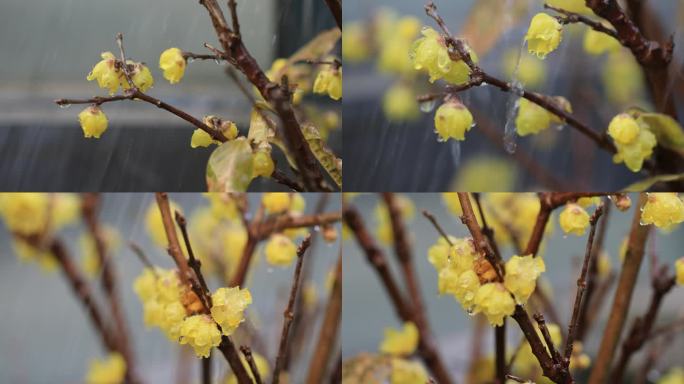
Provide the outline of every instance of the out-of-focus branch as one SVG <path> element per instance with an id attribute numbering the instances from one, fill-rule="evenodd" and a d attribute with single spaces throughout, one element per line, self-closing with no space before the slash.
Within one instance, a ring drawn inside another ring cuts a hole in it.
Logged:
<path id="1" fill-rule="evenodd" d="M 87 228 L 94 242 L 102 273 L 102 285 L 106 294 L 114 321 L 118 332 L 118 339 L 119 349 L 126 362 L 127 374 L 127 379 L 136 382 L 140 380 L 136 377 L 136 363 L 133 351 L 128 338 L 128 328 L 121 303 L 115 269 L 111 259 L 97 215 L 100 204 L 100 199 L 98 194 L 85 194 L 82 199 L 82 215 Z"/>
<path id="2" fill-rule="evenodd" d="M 246 346 L 241 346 L 240 349 L 244 356 L 252 373 L 254 380 L 255 384 L 263 384 L 258 368 L 253 358 L 252 352 L 250 348 Z"/>
<path id="3" fill-rule="evenodd" d="M 331 357 L 339 329 L 342 309 L 342 254 L 340 250 L 335 270 L 335 278 L 326 309 L 323 322 L 320 329 L 317 342 L 311 360 L 306 381 L 307 384 L 316 384 L 324 382 L 324 376 Z"/>
<path id="4" fill-rule="evenodd" d="M 325 0 L 326 3 L 331 12 L 334 17 L 337 24 L 340 29 L 342 29 L 342 7 L 341 0 Z"/>
<path id="5" fill-rule="evenodd" d="M 633 217 L 628 243 L 628 247 L 620 275 L 608 321 L 605 327 L 598 354 L 588 382 L 590 384 L 603 384 L 607 378 L 626 318 L 636 281 L 643 257 L 646 242 L 651 228 L 650 224 L 643 227 L 640 223 L 641 217 L 641 208 L 646 202 L 646 194 L 642 193 Z"/>

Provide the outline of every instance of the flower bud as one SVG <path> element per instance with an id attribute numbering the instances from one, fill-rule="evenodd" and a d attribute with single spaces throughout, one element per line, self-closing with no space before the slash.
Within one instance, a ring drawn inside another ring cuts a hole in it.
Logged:
<path id="1" fill-rule="evenodd" d="M 126 82 L 123 72 L 116 66 L 116 59 L 113 53 L 109 52 L 105 52 L 101 54 L 102 60 L 95 65 L 87 77 L 87 81 L 97 80 L 99 88 L 108 89 L 110 94 L 114 94 L 122 83 L 122 81 Z"/>
<path id="2" fill-rule="evenodd" d="M 566 205 L 563 211 L 560 215 L 559 222 L 562 229 L 565 233 L 571 233 L 580 236 L 584 234 L 590 223 L 590 215 L 578 204 L 571 203 Z"/>
<path id="3" fill-rule="evenodd" d="M 78 118 L 79 118 L 80 124 L 86 138 L 99 138 L 106 130 L 108 126 L 108 120 L 102 109 L 98 106 L 90 106 L 79 113 Z"/>
<path id="4" fill-rule="evenodd" d="M 159 65 L 163 72 L 163 76 L 172 84 L 178 83 L 184 75 L 186 65 L 186 61 L 180 49 L 176 48 L 169 48 L 160 55 Z"/>
<path id="5" fill-rule="evenodd" d="M 273 265 L 284 267 L 286 267 L 290 265 L 296 257 L 297 248 L 293 241 L 287 236 L 280 234 L 273 234 L 269 239 L 265 247 L 265 255 L 268 262 Z"/>
<path id="6" fill-rule="evenodd" d="M 532 19 L 528 30 L 525 39 L 528 45 L 528 51 L 533 54 L 542 59 L 548 54 L 556 49 L 560 44 L 562 37 L 562 26 L 555 18 L 544 13 L 538 13 Z"/>
<path id="7" fill-rule="evenodd" d="M 684 203 L 677 193 L 648 193 L 648 198 L 646 203 L 642 209 L 641 220 L 642 225 L 654 224 L 656 226 L 663 229 L 668 229 L 684 221 Z"/>
<path id="8" fill-rule="evenodd" d="M 325 65 L 325 68 L 319 72 L 313 86 L 313 92 L 317 94 L 327 94 L 334 100 L 340 100 L 342 97 L 342 68 L 336 68 L 335 65 Z"/>
<path id="9" fill-rule="evenodd" d="M 447 141 L 450 137 L 460 141 L 465 140 L 465 133 L 471 129 L 473 124 L 473 118 L 469 110 L 462 104 L 452 99 L 441 105 L 438 109 L 435 116 L 435 127 L 440 141 Z"/>

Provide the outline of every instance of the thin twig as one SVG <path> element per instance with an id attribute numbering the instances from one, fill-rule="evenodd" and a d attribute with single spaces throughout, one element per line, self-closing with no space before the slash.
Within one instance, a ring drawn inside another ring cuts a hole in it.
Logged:
<path id="1" fill-rule="evenodd" d="M 211 353 L 208 357 L 204 358 L 200 358 L 201 362 L 201 375 L 202 383 L 205 384 L 211 384 L 212 380 L 212 374 Z"/>
<path id="2" fill-rule="evenodd" d="M 286 358 L 287 345 L 289 340 L 289 331 L 294 315 L 294 305 L 301 281 L 300 282 L 300 277 L 305 253 L 310 246 L 311 238 L 310 232 L 304 239 L 297 250 L 297 262 L 294 274 L 288 302 L 287 306 L 284 312 L 284 320 L 279 345 L 278 354 L 276 359 L 272 382 L 274 384 L 278 384 L 280 381 L 280 374 Z"/>
<path id="3" fill-rule="evenodd" d="M 195 256 L 192 248 L 187 229 L 187 223 L 185 217 L 180 212 L 176 211 L 174 213 L 175 220 L 181 230 L 181 233 L 188 252 L 188 265 L 193 271 L 196 279 L 199 281 L 202 294 L 200 297 L 203 301 L 206 308 L 212 308 L 212 301 L 209 288 L 203 275 L 201 272 L 201 262 Z"/>
<path id="4" fill-rule="evenodd" d="M 253 358 L 252 352 L 249 347 L 243 345 L 240 348 L 240 350 L 244 356 L 252 373 L 254 380 L 255 384 L 263 384 L 261 376 L 257 366 Z"/>
<path id="5" fill-rule="evenodd" d="M 545 3 L 544 8 L 552 10 L 563 15 L 558 17 L 557 20 L 563 25 L 567 24 L 578 23 L 584 24 L 597 31 L 605 34 L 614 38 L 624 45 L 625 44 L 615 30 L 607 27 L 600 22 L 585 16 L 559 8 L 550 5 Z"/>
<path id="6" fill-rule="evenodd" d="M 342 7 L 341 0 L 325 0 L 325 1 L 333 16 L 338 26 L 338 28 L 342 29 Z"/>
<path id="7" fill-rule="evenodd" d="M 432 223 L 435 228 L 450 246 L 453 246 L 453 242 L 450 240 L 448 235 L 441 226 L 438 222 L 436 218 L 433 214 L 426 210 L 421 211 L 425 217 Z"/>
<path id="8" fill-rule="evenodd" d="M 568 329 L 567 338 L 565 346 L 564 363 L 569 367 L 571 357 L 573 350 L 573 344 L 576 337 L 581 306 L 584 292 L 587 285 L 587 276 L 591 260 L 594 253 L 593 243 L 596 230 L 597 223 L 603 213 L 604 205 L 602 202 L 596 209 L 590 219 L 590 230 L 587 242 L 584 259 L 580 275 L 577 281 L 577 290 L 574 302 L 571 318 Z"/>

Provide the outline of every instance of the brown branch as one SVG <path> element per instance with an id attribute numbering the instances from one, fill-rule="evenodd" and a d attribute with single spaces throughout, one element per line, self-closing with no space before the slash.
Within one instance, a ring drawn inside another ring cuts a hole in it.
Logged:
<path id="1" fill-rule="evenodd" d="M 202 384 L 211 384 L 212 373 L 211 358 L 211 353 L 209 356 L 205 358 L 201 358 L 201 376 Z"/>
<path id="2" fill-rule="evenodd" d="M 341 0 L 325 0 L 325 1 L 333 16 L 338 26 L 338 28 L 342 29 L 342 7 Z"/>
<path id="3" fill-rule="evenodd" d="M 592 301 L 593 295 L 597 287 L 599 258 L 602 251 L 607 231 L 611 208 L 611 204 L 605 204 L 604 207 L 603 219 L 599 225 L 597 230 L 596 239 L 594 243 L 590 264 L 587 277 L 586 288 L 579 312 L 577 323 L 577 327 L 576 340 L 582 341 L 584 338 L 591 324 L 587 323 L 589 307 Z"/>
<path id="4" fill-rule="evenodd" d="M 256 233 L 258 240 L 268 238 L 271 234 L 280 232 L 286 229 L 295 228 L 299 228 L 321 226 L 334 223 L 340 221 L 342 218 L 342 213 L 338 211 L 328 212 L 319 214 L 299 216 L 285 215 L 271 216 L 258 226 Z"/>
<path id="5" fill-rule="evenodd" d="M 271 178 L 277 182 L 288 187 L 294 191 L 299 192 L 303 192 L 304 188 L 299 181 L 292 179 L 285 173 L 277 169 L 275 169 L 271 175 Z"/>
<path id="6" fill-rule="evenodd" d="M 88 99 L 56 99 L 54 102 L 59 105 L 84 104 L 92 104 L 99 105 L 110 102 L 126 100 L 141 100 L 165 110 L 188 122 L 197 128 L 201 129 L 210 135 L 214 139 L 220 142 L 226 142 L 227 140 L 221 132 L 208 126 L 198 119 L 187 113 L 167 103 L 146 94 L 137 89 L 132 89 L 124 95 L 119 95 L 107 97 L 95 97 Z"/>
<path id="7" fill-rule="evenodd" d="M 494 252 L 492 245 L 488 242 L 479 225 L 477 222 L 468 194 L 463 192 L 458 192 L 458 197 L 463 213 L 461 220 L 463 223 L 469 230 L 473 238 L 474 245 L 479 254 L 484 256 L 487 261 L 492 265 L 497 275 L 499 281 L 503 282 L 504 271 L 503 262 L 500 256 Z"/>
<path id="8" fill-rule="evenodd" d="M 367 229 L 358 211 L 348 204 L 344 209 L 343 214 L 345 222 L 355 237 L 357 242 L 364 252 L 367 260 L 378 276 L 389 297 L 398 317 L 404 322 L 411 321 L 415 323 L 419 332 L 419 339 L 418 352 L 425 364 L 440 384 L 450 384 L 452 380 L 436 348 L 431 344 L 425 343 L 428 336 L 425 332 L 425 329 L 420 327 L 415 318 L 415 312 L 409 300 L 405 298 L 391 272 L 385 255 L 377 245 Z"/>
<path id="9" fill-rule="evenodd" d="M 653 290 L 649 306 L 645 314 L 641 317 L 635 319 L 630 330 L 629 330 L 627 339 L 623 341 L 620 355 L 611 376 L 612 382 L 622 382 L 629 362 L 632 356 L 647 342 L 655 323 L 657 315 L 666 294 L 669 293 L 676 283 L 676 278 L 668 272 L 667 266 L 662 266 L 652 280 L 652 286 Z"/>
<path id="10" fill-rule="evenodd" d="M 259 91 L 266 101 L 271 104 L 282 121 L 285 140 L 294 158 L 298 168 L 301 173 L 306 189 L 312 191 L 321 190 L 325 182 L 319 169 L 319 165 L 304 136 L 291 104 L 291 91 L 283 84 L 279 85 L 270 81 L 246 47 L 238 34 L 229 28 L 222 11 L 216 0 L 199 0 L 201 4 L 207 9 L 218 38 L 226 54 L 235 67 L 243 73 L 247 78 Z"/>
<path id="11" fill-rule="evenodd" d="M 311 358 L 306 383 L 309 384 L 315 384 L 322 383 L 329 362 L 332 355 L 333 349 L 340 325 L 342 306 L 342 253 L 340 252 L 335 270 L 335 278 L 326 309 L 323 322 L 320 329 L 317 343 Z"/>
<path id="12" fill-rule="evenodd" d="M 303 257 L 310 245 L 311 239 L 311 235 L 310 232 L 302 242 L 297 250 L 297 262 L 294 274 L 288 302 L 287 306 L 284 312 L 284 318 L 278 353 L 276 359 L 272 382 L 274 384 L 278 384 L 280 381 L 280 374 L 286 359 L 286 355 L 289 331 L 294 315 L 294 306 L 300 284 L 300 278 L 304 257 Z"/>
<path id="13" fill-rule="evenodd" d="M 638 61 L 646 67 L 666 67 L 671 62 L 674 45 L 671 41 L 663 45 L 655 41 L 649 40 L 643 35 L 637 26 L 621 8 L 616 0 L 587 0 L 586 5 L 593 10 L 596 15 L 605 19 L 614 27 L 621 43 L 630 49 Z"/>
<path id="14" fill-rule="evenodd" d="M 242 35 L 241 34 L 240 29 L 240 25 L 237 10 L 237 4 L 236 0 L 228 0 L 228 6 L 230 11 L 233 29 L 233 32 L 238 36 Z"/>
<path id="15" fill-rule="evenodd" d="M 453 61 L 462 60 L 467 64 L 471 71 L 470 80 L 465 86 L 466 88 L 457 87 L 451 91 L 447 89 L 444 94 L 448 94 L 477 86 L 485 85 L 490 85 L 500 89 L 501 91 L 513 93 L 530 101 L 545 109 L 559 118 L 597 144 L 597 146 L 613 154 L 617 152 L 616 148 L 606 133 L 598 133 L 586 125 L 575 118 L 572 114 L 567 112 L 550 97 L 537 93 L 519 89 L 511 83 L 506 82 L 487 73 L 473 61 L 463 41 L 455 38 L 450 32 L 441 16 L 437 12 L 437 8 L 431 0 L 425 7 L 426 14 L 435 20 L 442 30 L 444 34 L 446 44 L 455 50 L 451 58 Z"/>
<path id="16" fill-rule="evenodd" d="M 546 325 L 545 319 L 541 313 L 538 313 L 533 316 L 538 325 L 541 334 L 547 347 L 550 352 L 551 357 L 555 364 L 559 365 L 563 363 L 563 359 L 560 353 L 556 347 L 548 329 Z"/>
<path id="17" fill-rule="evenodd" d="M 336 358 L 335 361 L 335 365 L 332 372 L 330 376 L 330 384 L 338 384 L 342 382 L 342 362 L 341 351 Z"/>
<path id="18" fill-rule="evenodd" d="M 640 224 L 641 214 L 640 208 L 645 204 L 647 197 L 642 193 L 634 213 L 628 243 L 628 249 L 623 264 L 609 317 L 605 327 L 598 354 L 588 382 L 590 384 L 603 384 L 607 378 L 628 311 L 636 281 L 643 257 L 646 242 L 652 225 L 643 226 Z"/>
<path id="19" fill-rule="evenodd" d="M 236 347 L 230 337 L 224 335 L 222 336 L 220 345 L 217 347 L 222 353 L 229 364 L 239 384 L 253 384 L 240 358 Z"/>
<path id="20" fill-rule="evenodd" d="M 100 223 L 97 218 L 100 202 L 99 194 L 85 194 L 82 199 L 82 215 L 87 228 L 95 244 L 97 254 L 102 271 L 102 285 L 106 294 L 114 321 L 118 332 L 118 347 L 126 362 L 127 374 L 127 379 L 133 382 L 138 382 L 139 380 L 136 375 L 136 363 L 131 345 L 128 338 L 128 328 L 121 303 L 115 269 L 111 261 L 111 256 L 108 251 Z"/>
<path id="21" fill-rule="evenodd" d="M 74 293 L 86 309 L 92 324 L 100 336 L 103 345 L 109 352 L 118 351 L 118 344 L 116 335 L 106 323 L 105 317 L 96 302 L 90 287 L 78 268 L 71 258 L 62 242 L 57 239 L 53 239 L 49 245 L 49 250 L 58 262 Z"/>
<path id="22" fill-rule="evenodd" d="M 180 212 L 176 211 L 174 213 L 175 220 L 178 226 L 181 229 L 181 233 L 188 252 L 188 266 L 193 270 L 195 279 L 199 282 L 201 295 L 199 296 L 203 302 L 204 306 L 208 309 L 212 307 L 212 301 L 210 291 L 203 275 L 201 272 L 201 264 L 200 260 L 196 259 L 192 248 L 187 229 L 187 223 L 185 217 Z"/>
<path id="23" fill-rule="evenodd" d="M 253 376 L 255 384 L 264 384 L 261 377 L 257 366 L 253 358 L 252 352 L 250 348 L 246 346 L 240 346 L 240 350 L 243 354 L 249 366 Z"/>
<path id="24" fill-rule="evenodd" d="M 596 31 L 603 33 L 614 38 L 624 45 L 627 43 L 620 40 L 622 39 L 615 30 L 607 27 L 600 22 L 586 16 L 571 12 L 561 8 L 554 7 L 545 3 L 544 8 L 552 10 L 563 15 L 555 18 L 563 25 L 577 23 L 584 24 Z"/>
<path id="25" fill-rule="evenodd" d="M 501 326 L 494 327 L 495 335 L 495 371 L 496 383 L 501 384 L 505 384 L 506 380 L 507 369 L 506 362 L 506 318 L 504 318 Z"/>
<path id="26" fill-rule="evenodd" d="M 432 223 L 435 228 L 450 246 L 454 246 L 448 235 L 441 226 L 438 222 L 433 214 L 426 210 L 421 211 L 425 217 Z"/>
<path id="27" fill-rule="evenodd" d="M 573 344 L 577 334 L 578 324 L 582 302 L 584 292 L 587 285 L 587 276 L 592 256 L 595 254 L 593 245 L 597 223 L 603 213 L 604 205 L 602 202 L 596 209 L 590 219 L 590 230 L 587 242 L 584 259 L 580 275 L 577 281 L 577 290 L 574 302 L 570 323 L 569 322 L 567 337 L 565 346 L 564 363 L 569 367 L 571 357 L 573 350 Z"/>

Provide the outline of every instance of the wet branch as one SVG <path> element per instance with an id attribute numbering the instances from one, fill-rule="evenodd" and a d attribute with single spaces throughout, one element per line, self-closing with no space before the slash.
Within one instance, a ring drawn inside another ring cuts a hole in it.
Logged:
<path id="1" fill-rule="evenodd" d="M 621 37 L 614 30 L 591 18 L 559 8 L 544 3 L 544 8 L 552 10 L 564 16 L 558 16 L 557 19 L 562 25 L 577 23 L 585 24 L 594 30 L 610 36 L 614 38 L 625 46 L 626 42 L 621 41 Z"/>
<path id="2" fill-rule="evenodd" d="M 262 377 L 261 379 L 260 373 L 256 364 L 253 358 L 252 352 L 250 348 L 246 346 L 240 346 L 240 350 L 243 354 L 249 366 L 253 376 L 255 384 L 263 384 Z"/>
<path id="3" fill-rule="evenodd" d="M 294 307 L 299 288 L 302 279 L 300 279 L 304 256 L 311 243 L 311 234 L 310 232 L 302 242 L 297 250 L 297 262 L 294 274 L 287 307 L 284 313 L 284 319 L 277 357 L 276 358 L 274 371 L 273 375 L 272 384 L 278 384 L 280 381 L 280 374 L 285 362 L 286 358 L 287 345 L 289 340 L 289 331 L 294 315 Z"/>

